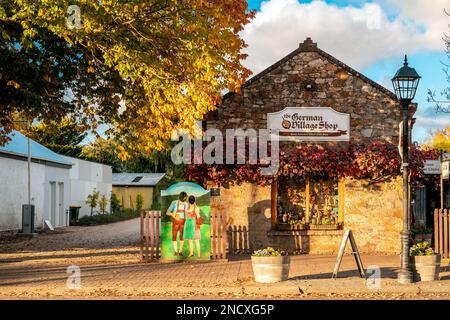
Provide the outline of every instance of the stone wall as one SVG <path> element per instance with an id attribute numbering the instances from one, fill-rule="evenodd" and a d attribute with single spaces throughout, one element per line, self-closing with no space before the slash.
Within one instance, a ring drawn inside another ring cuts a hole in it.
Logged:
<path id="1" fill-rule="evenodd" d="M 228 226 L 234 227 L 238 230 L 248 230 L 248 240 L 251 246 L 256 248 L 269 246 L 267 234 L 271 227 L 271 215 L 270 186 L 266 187 L 246 183 L 239 186 L 233 186 L 229 188 L 221 188 L 220 192 L 220 196 L 215 197 L 211 197 L 211 211 L 221 211 L 226 213 Z"/>
<path id="2" fill-rule="evenodd" d="M 261 248 L 269 245 L 278 248 L 294 253 L 300 252 L 318 254 L 336 254 L 344 231 L 320 231 L 316 230 L 298 231 L 271 231 L 270 200 L 270 186 L 266 187 L 246 183 L 240 186 L 234 186 L 227 188 L 222 187 L 220 196 L 212 198 L 211 211 L 219 210 L 226 213 L 228 224 L 237 230 L 247 231 L 250 249 Z M 366 180 L 346 179 L 344 185 L 344 227 L 352 229 L 360 252 L 369 253 L 396 254 L 400 252 L 400 234 L 402 226 L 402 182 L 400 177 L 381 183 L 371 184 Z"/>
<path id="3" fill-rule="evenodd" d="M 401 251 L 400 242 L 400 233 L 402 229 L 403 215 L 403 201 L 402 180 L 400 176 L 396 178 L 382 183 L 370 184 L 366 181 L 362 180 L 346 179 L 345 184 L 344 199 L 344 219 L 345 227 L 352 229 L 358 244 L 365 252 L 398 253 Z"/>

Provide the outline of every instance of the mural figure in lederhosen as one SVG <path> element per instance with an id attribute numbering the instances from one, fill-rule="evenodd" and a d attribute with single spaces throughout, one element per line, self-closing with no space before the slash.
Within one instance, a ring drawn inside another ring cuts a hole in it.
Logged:
<path id="1" fill-rule="evenodd" d="M 184 230 L 186 218 L 186 212 L 188 207 L 188 203 L 186 202 L 187 198 L 187 192 L 180 192 L 178 200 L 174 200 L 170 205 L 167 211 L 166 215 L 172 217 L 172 239 L 174 252 L 174 256 L 182 256 L 182 252 L 184 240 Z M 178 246 L 177 239 L 178 233 L 180 236 L 180 246 Z"/>

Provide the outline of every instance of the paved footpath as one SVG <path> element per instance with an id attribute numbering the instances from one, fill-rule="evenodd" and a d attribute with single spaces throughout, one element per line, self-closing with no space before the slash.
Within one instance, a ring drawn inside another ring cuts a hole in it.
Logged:
<path id="1" fill-rule="evenodd" d="M 238 299 L 242 298 L 321 299 L 434 299 L 439 298 L 450 299 L 450 269 L 445 262 L 441 275 L 441 280 L 427 283 L 417 283 L 409 285 L 399 285 L 395 279 L 399 261 L 399 256 L 362 255 L 365 268 L 373 264 L 381 268 L 381 287 L 372 290 L 365 280 L 359 278 L 354 259 L 345 255 L 338 280 L 330 280 L 335 261 L 335 256 L 323 255 L 305 255 L 292 257 L 291 268 L 288 281 L 275 284 L 258 284 L 253 281 L 250 258 L 246 256 L 232 256 L 229 261 L 182 263 L 143 263 L 139 261 L 139 251 L 136 239 L 138 223 L 136 219 L 113 224 L 94 227 L 70 227 L 53 234 L 41 235 L 37 238 L 26 240 L 11 239 L 0 244 L 0 299 L 23 299 L 46 298 L 52 299 L 71 298 L 94 298 L 101 299 L 122 298 L 141 299 L 174 298 L 225 298 Z M 81 285 L 79 289 L 68 289 L 67 284 L 67 267 L 71 265 L 78 265 L 81 271 Z"/>

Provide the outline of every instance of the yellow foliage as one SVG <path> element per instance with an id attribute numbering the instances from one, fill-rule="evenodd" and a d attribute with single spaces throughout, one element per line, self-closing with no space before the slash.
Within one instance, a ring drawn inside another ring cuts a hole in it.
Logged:
<path id="1" fill-rule="evenodd" d="M 430 134 L 431 136 L 431 141 L 426 145 L 428 146 L 435 149 L 439 150 L 443 150 L 445 152 L 450 152 L 450 126 L 442 130 L 439 130 Z"/>

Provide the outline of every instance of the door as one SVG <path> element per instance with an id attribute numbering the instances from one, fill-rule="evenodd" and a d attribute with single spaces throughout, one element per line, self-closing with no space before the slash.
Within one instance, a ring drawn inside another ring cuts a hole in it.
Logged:
<path id="1" fill-rule="evenodd" d="M 62 182 L 58 183 L 59 189 L 59 201 L 58 205 L 59 213 L 59 221 L 58 226 L 63 226 L 65 225 L 64 212 L 64 183 L 60 183 Z"/>
<path id="2" fill-rule="evenodd" d="M 50 217 L 50 221 L 53 227 L 54 226 L 56 225 L 56 182 L 50 182 L 50 188 L 51 186 L 50 193 L 50 208 L 51 212 Z"/>

